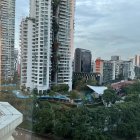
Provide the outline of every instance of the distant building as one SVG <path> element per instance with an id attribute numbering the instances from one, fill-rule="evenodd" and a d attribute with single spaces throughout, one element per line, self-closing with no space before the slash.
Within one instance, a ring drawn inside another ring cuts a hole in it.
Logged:
<path id="1" fill-rule="evenodd" d="M 91 63 L 91 73 L 95 73 L 95 62 L 93 60 Z"/>
<path id="2" fill-rule="evenodd" d="M 101 84 L 101 75 L 98 73 L 78 73 L 74 72 L 73 75 L 73 81 L 80 79 L 85 79 L 86 81 L 91 80 L 96 80 L 98 84 Z"/>
<path id="3" fill-rule="evenodd" d="M 12 79 L 14 75 L 14 50 L 15 32 L 15 0 L 0 0 L 0 84 L 4 83 L 4 82 Z"/>
<path id="4" fill-rule="evenodd" d="M 112 61 L 113 64 L 114 62 L 114 76 L 115 74 L 114 80 L 123 80 L 121 78 L 123 74 L 123 61 L 121 60 L 119 61 Z"/>
<path id="5" fill-rule="evenodd" d="M 120 56 L 111 56 L 111 60 L 113 61 L 117 61 L 120 60 Z"/>
<path id="6" fill-rule="evenodd" d="M 125 80 L 130 79 L 132 79 L 132 81 L 135 77 L 135 70 L 134 72 L 135 69 L 132 61 L 124 61 L 123 64 L 123 75 Z"/>
<path id="7" fill-rule="evenodd" d="M 95 72 L 97 73 L 101 73 L 99 74 L 103 75 L 103 62 L 105 61 L 100 58 L 97 58 L 95 62 Z"/>
<path id="8" fill-rule="evenodd" d="M 75 72 L 77 72 L 90 73 L 91 71 L 91 62 L 92 58 L 91 51 L 79 48 L 78 47 L 75 51 Z"/>
<path id="9" fill-rule="evenodd" d="M 140 79 L 140 66 L 135 66 L 135 78 Z"/>
<path id="10" fill-rule="evenodd" d="M 101 79 L 102 83 L 108 83 L 112 81 L 112 79 L 113 81 L 115 76 L 114 67 L 115 67 L 113 62 L 112 61 L 102 60 L 101 58 L 97 58 L 95 62 L 95 71 L 96 73 L 100 73 L 101 75 Z"/>
<path id="11" fill-rule="evenodd" d="M 123 80 L 121 81 L 116 83 L 112 83 L 111 86 L 113 89 L 118 90 L 122 88 L 123 87 L 134 84 L 136 82 L 134 81 Z"/>
<path id="12" fill-rule="evenodd" d="M 140 56 L 139 55 L 135 55 L 135 66 L 140 66 Z"/>
<path id="13" fill-rule="evenodd" d="M 113 79 L 114 81 L 114 74 L 115 76 L 114 69 L 114 63 L 113 63 L 110 61 L 105 60 L 103 63 L 103 83 L 108 83 L 112 82 Z"/>

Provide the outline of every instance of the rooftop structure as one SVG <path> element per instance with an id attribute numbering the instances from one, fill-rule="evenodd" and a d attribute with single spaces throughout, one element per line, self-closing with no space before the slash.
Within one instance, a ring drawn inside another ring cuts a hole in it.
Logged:
<path id="1" fill-rule="evenodd" d="M 100 95 L 104 94 L 104 91 L 108 88 L 104 86 L 93 86 L 87 85 L 91 90 L 96 91 L 94 92 Z"/>
<path id="2" fill-rule="evenodd" d="M 135 82 L 136 81 L 131 81 L 123 80 L 121 81 L 116 83 L 112 83 L 111 86 L 112 88 L 117 90 L 122 88 L 123 87 L 134 84 Z"/>
<path id="3" fill-rule="evenodd" d="M 3 140 L 14 140 L 14 138 L 12 136 L 13 132 L 14 132 L 16 127 L 21 123 L 22 123 L 23 117 L 23 115 L 8 103 L 6 102 L 0 102 L 0 139 Z"/>

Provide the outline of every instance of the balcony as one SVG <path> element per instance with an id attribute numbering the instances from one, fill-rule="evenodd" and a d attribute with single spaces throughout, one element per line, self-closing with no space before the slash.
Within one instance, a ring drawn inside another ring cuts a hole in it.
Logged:
<path id="1" fill-rule="evenodd" d="M 23 115 L 8 103 L 6 102 L 0 102 L 0 139 L 3 140 L 14 140 L 14 138 L 12 136 L 13 132 L 14 132 L 16 127 L 21 123 L 22 123 L 23 117 Z"/>

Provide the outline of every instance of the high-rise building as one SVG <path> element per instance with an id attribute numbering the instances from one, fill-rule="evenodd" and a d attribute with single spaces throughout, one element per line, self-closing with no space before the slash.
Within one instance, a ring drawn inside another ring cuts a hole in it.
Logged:
<path id="1" fill-rule="evenodd" d="M 100 80 L 102 84 L 103 81 L 103 62 L 105 61 L 100 58 L 97 58 L 95 62 L 95 72 L 100 74 Z"/>
<path id="2" fill-rule="evenodd" d="M 140 66 L 135 66 L 134 70 L 135 72 L 135 78 L 140 79 Z"/>
<path id="3" fill-rule="evenodd" d="M 140 56 L 139 55 L 135 55 L 135 66 L 140 66 Z"/>
<path id="4" fill-rule="evenodd" d="M 25 38 L 21 44 L 21 57 L 23 60 L 21 60 L 21 85 L 25 85 L 29 89 L 37 88 L 39 92 L 45 91 L 45 90 L 49 89 L 51 85 L 56 84 L 64 84 L 64 83 L 69 85 L 70 89 L 72 88 L 72 63 L 73 45 L 74 23 L 74 8 L 75 0 L 62 0 L 59 2 L 52 0 L 30 0 L 30 13 L 29 18 L 27 18 L 23 21 L 23 25 L 21 28 L 21 32 Z M 24 61 L 24 56 L 27 59 Z"/>
<path id="5" fill-rule="evenodd" d="M 26 19 L 22 19 L 22 21 L 20 25 L 20 47 L 21 55 L 20 53 L 21 57 L 20 58 L 21 70 L 20 75 L 21 73 L 21 85 L 23 85 L 27 87 L 32 89 L 33 87 L 32 77 L 33 69 L 33 60 L 32 62 L 33 56 L 34 38 L 33 39 L 34 24 L 34 20 L 30 18 L 24 18 Z"/>
<path id="6" fill-rule="evenodd" d="M 91 51 L 79 48 L 78 47 L 75 51 L 75 72 L 77 72 L 90 73 L 91 71 L 91 62 L 92 58 Z"/>
<path id="7" fill-rule="evenodd" d="M 97 58 L 95 62 L 95 72 L 97 73 L 101 73 L 99 74 L 103 75 L 103 62 L 105 61 L 100 58 Z"/>
<path id="8" fill-rule="evenodd" d="M 95 70 L 97 74 L 98 72 L 101 76 L 101 83 L 108 83 L 115 79 L 114 76 L 115 78 L 115 71 L 114 73 L 115 69 L 115 63 L 114 65 L 113 61 L 102 60 L 101 58 L 97 58 L 95 62 Z"/>
<path id="9" fill-rule="evenodd" d="M 111 60 L 114 61 L 119 61 L 120 60 L 120 56 L 111 56 Z"/>
<path id="10" fill-rule="evenodd" d="M 135 77 L 135 68 L 132 61 L 124 61 L 123 64 L 123 75 L 125 80 L 130 79 L 132 79 L 132 81 Z"/>
<path id="11" fill-rule="evenodd" d="M 103 65 L 103 83 L 109 83 L 113 81 L 111 80 L 115 80 L 114 76 L 115 76 L 114 70 L 115 66 L 114 62 L 113 64 L 112 61 L 110 61 L 104 60 Z"/>
<path id="12" fill-rule="evenodd" d="M 121 80 L 121 78 L 123 74 L 123 61 L 122 60 L 114 61 L 111 60 L 111 61 L 114 65 L 114 80 Z"/>
<path id="13" fill-rule="evenodd" d="M 0 33 L 0 84 L 2 84 L 5 80 L 5 82 L 12 79 L 14 74 L 14 47 L 15 29 L 15 0 L 0 0 Z"/>

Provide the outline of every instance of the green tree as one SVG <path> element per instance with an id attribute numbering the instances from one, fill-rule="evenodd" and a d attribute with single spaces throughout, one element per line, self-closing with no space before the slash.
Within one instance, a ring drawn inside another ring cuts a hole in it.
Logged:
<path id="1" fill-rule="evenodd" d="M 113 89 L 107 89 L 106 91 L 105 89 L 103 96 L 102 94 L 102 98 L 107 104 L 108 106 L 110 102 L 111 103 L 113 104 L 119 99 L 117 95 Z"/>
<path id="2" fill-rule="evenodd" d="M 66 84 L 62 84 L 60 85 L 56 85 L 52 86 L 51 90 L 53 90 L 55 92 L 67 93 L 69 89 L 69 86 Z"/>
<path id="3" fill-rule="evenodd" d="M 79 99 L 80 98 L 80 94 L 75 90 L 71 90 L 73 91 L 70 91 L 69 96 L 70 94 L 70 99 Z"/>

